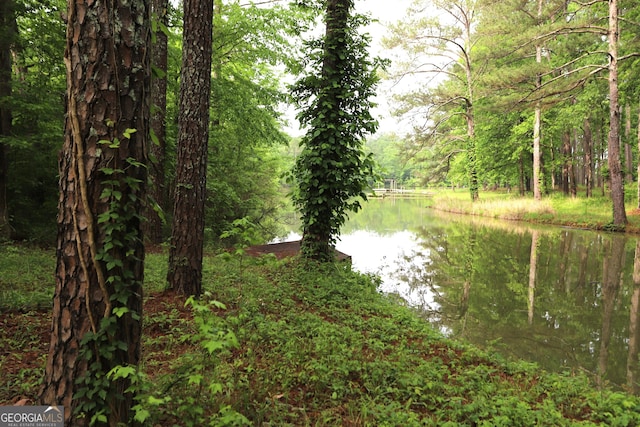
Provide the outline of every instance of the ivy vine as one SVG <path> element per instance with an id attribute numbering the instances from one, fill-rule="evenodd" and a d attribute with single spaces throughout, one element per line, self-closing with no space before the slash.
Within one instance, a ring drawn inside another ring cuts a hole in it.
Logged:
<path id="1" fill-rule="evenodd" d="M 334 259 L 333 249 L 341 227 L 346 220 L 349 212 L 357 212 L 361 207 L 360 200 L 367 200 L 365 191 L 374 173 L 374 162 L 372 156 L 364 154 L 364 137 L 376 131 L 378 124 L 369 111 L 375 104 L 371 101 L 378 81 L 377 70 L 385 64 L 378 59 L 371 59 L 368 53 L 370 38 L 367 34 L 359 34 L 358 29 L 371 21 L 365 16 L 352 14 L 353 0 L 327 1 L 326 22 L 326 33 L 324 37 L 307 43 L 308 56 L 305 65 L 310 72 L 291 88 L 301 110 L 297 117 L 308 130 L 300 143 L 303 149 L 297 160 L 292 175 L 298 186 L 293 199 L 300 211 L 303 229 L 302 255 L 318 261 L 329 261 Z"/>
<path id="2" fill-rule="evenodd" d="M 125 394 L 135 392 L 128 387 L 126 378 L 115 378 L 107 374 L 122 365 L 124 361 L 130 360 L 131 346 L 137 346 L 128 335 L 128 326 L 141 320 L 141 294 L 142 284 L 135 271 L 135 265 L 141 262 L 137 257 L 136 250 L 141 244 L 140 223 L 143 219 L 139 213 L 140 203 L 139 196 L 143 190 L 140 170 L 147 167 L 132 157 L 125 159 L 121 167 L 104 167 L 100 169 L 102 189 L 100 199 L 107 207 L 96 217 L 97 234 L 100 238 L 100 244 L 93 243 L 92 257 L 106 310 L 98 323 L 93 319 L 91 307 L 87 307 L 92 329 L 83 336 L 79 356 L 87 362 L 86 372 L 76 380 L 77 388 L 73 397 L 81 402 L 77 408 L 78 415 L 89 416 L 89 425 L 107 423 L 110 415 L 116 410 L 114 403 L 125 399 Z M 99 141 L 98 155 L 104 150 L 117 152 L 120 147 L 120 140 L 116 138 L 112 141 Z M 122 135 L 129 140 L 136 129 L 127 129 Z M 85 300 L 89 301 L 91 297 L 88 293 Z"/>

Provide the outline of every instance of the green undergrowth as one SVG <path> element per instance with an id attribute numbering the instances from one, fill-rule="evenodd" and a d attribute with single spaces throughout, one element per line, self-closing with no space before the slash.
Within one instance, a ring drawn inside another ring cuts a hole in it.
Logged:
<path id="1" fill-rule="evenodd" d="M 187 426 L 501 426 L 640 425 L 640 398 L 613 390 L 596 388 L 584 374 L 547 374 L 531 363 L 507 361 L 497 355 L 441 337 L 412 309 L 401 304 L 398 298 L 377 292 L 378 278 L 350 271 L 346 265 L 317 266 L 298 262 L 224 254 L 204 258 L 204 295 L 198 300 L 181 298 L 163 291 L 167 260 L 166 253 L 147 254 L 146 267 L 143 358 L 139 371 L 125 366 L 114 370 L 109 377 L 131 376 L 140 396 L 134 412 L 140 425 Z M 9 351 L 0 365 L 5 389 L 0 396 L 6 402 L 17 396 L 37 396 L 48 340 L 42 336 L 41 350 L 35 351 L 38 332 L 11 323 L 19 314 L 5 318 L 7 328 L 26 331 L 32 338 L 17 340 L 25 335 L 3 334 L 0 344 Z M 34 304 L 46 293 L 50 301 L 53 290 L 50 278 L 33 275 L 44 290 L 23 280 L 12 282 L 24 291 L 19 304 Z M 42 266 L 54 266 L 52 251 L 34 252 L 22 248 L 29 263 L 42 257 Z M 30 351 L 33 363 L 17 369 L 13 361 L 23 360 Z M 2 274 L 16 270 L 18 258 L 12 258 L 13 265 L 3 264 Z M 34 327 L 33 318 L 46 317 L 46 312 L 23 314 Z"/>
<path id="2" fill-rule="evenodd" d="M 204 274 L 206 294 L 200 301 L 190 301 L 195 319 L 175 329 L 170 323 L 165 326 L 176 350 L 186 339 L 194 349 L 167 362 L 167 366 L 147 366 L 151 372 L 166 372 L 153 378 L 153 392 L 142 399 L 138 409 L 148 424 L 172 425 L 344 426 L 520 426 L 607 425 L 630 426 L 640 424 L 640 402 L 637 397 L 609 390 L 598 390 L 582 375 L 544 373 L 533 364 L 508 362 L 498 356 L 446 339 L 437 333 L 411 309 L 378 292 L 376 278 L 352 272 L 345 265 L 320 267 L 292 262 L 252 261 L 242 257 L 217 257 Z"/>
<path id="3" fill-rule="evenodd" d="M 27 312 L 36 309 L 50 308 L 55 282 L 54 274 L 56 261 L 54 251 L 33 246 L 17 245 L 6 243 L 0 245 L 0 311 L 11 310 Z"/>

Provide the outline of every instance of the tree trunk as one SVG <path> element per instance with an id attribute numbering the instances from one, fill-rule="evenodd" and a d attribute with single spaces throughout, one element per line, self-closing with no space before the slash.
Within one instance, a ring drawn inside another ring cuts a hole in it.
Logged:
<path id="1" fill-rule="evenodd" d="M 83 3 L 69 0 L 68 9 L 67 44 L 64 58 L 67 69 L 67 112 L 64 143 L 59 160 L 60 176 L 56 279 L 50 348 L 45 370 L 44 384 L 40 399 L 42 404 L 65 406 L 65 426 L 85 426 L 101 411 L 107 419 L 106 426 L 129 425 L 133 394 L 128 391 L 130 380 L 122 379 L 103 382 L 107 373 L 116 366 L 138 365 L 140 355 L 144 247 L 140 230 L 140 215 L 145 194 L 149 112 L 149 14 L 146 0 L 117 0 L 113 2 Z"/>
<path id="2" fill-rule="evenodd" d="M 464 23 L 465 28 L 464 41 L 464 59 L 466 82 L 466 106 L 467 136 L 468 140 L 467 147 L 468 174 L 471 199 L 475 202 L 479 199 L 479 187 L 477 169 L 477 156 L 475 132 L 474 99 L 471 51 L 473 45 L 472 38 L 472 20 L 468 15 L 463 14 L 466 19 Z"/>
<path id="3" fill-rule="evenodd" d="M 584 148 L 585 176 L 586 196 L 587 198 L 592 197 L 593 181 L 593 161 L 592 134 L 590 125 L 589 118 L 585 118 L 584 121 L 583 138 Z"/>
<path id="4" fill-rule="evenodd" d="M 541 119 L 542 113 L 540 100 L 535 104 L 535 110 L 533 130 L 533 191 L 535 200 L 541 200 L 542 191 L 541 190 L 542 181 L 541 174 L 541 151 L 540 147 L 541 141 Z M 542 45 L 536 45 L 536 61 L 539 65 L 542 61 Z M 538 0 L 538 7 L 537 16 L 540 25 L 542 17 L 542 12 L 543 0 Z M 542 83 L 541 75 L 536 75 L 536 89 L 540 88 Z"/>
<path id="5" fill-rule="evenodd" d="M 519 182 L 518 180 L 519 193 L 520 197 L 525 195 L 525 174 L 524 161 L 524 157 L 522 153 L 520 154 L 519 163 Z"/>
<path id="6" fill-rule="evenodd" d="M 542 194 L 541 188 L 542 184 L 541 169 L 541 151 L 540 147 L 541 139 L 541 108 L 538 102 L 535 108 L 533 135 L 533 191 L 535 200 L 541 200 Z"/>
<path id="7" fill-rule="evenodd" d="M 200 296 L 202 289 L 202 270 L 207 161 L 209 130 L 209 115 L 211 84 L 213 2 L 209 0 L 184 0 L 183 56 L 182 63 L 178 123 L 178 146 L 176 182 L 171 241 L 167 279 L 172 289 L 180 294 Z"/>
<path id="8" fill-rule="evenodd" d="M 154 34 L 155 39 L 151 47 L 151 65 L 158 71 L 152 76 L 151 85 L 151 100 L 152 110 L 150 126 L 156 140 L 150 146 L 150 157 L 152 161 L 149 168 L 150 180 L 153 184 L 149 190 L 150 195 L 157 207 L 148 207 L 145 212 L 146 219 L 145 226 L 145 236 L 148 241 L 154 244 L 159 244 L 164 240 L 163 231 L 163 221 L 156 209 L 166 211 L 165 161 L 166 155 L 166 117 L 167 65 L 168 39 L 164 30 L 168 23 L 167 11 L 168 7 L 168 0 L 152 0 L 151 5 L 153 19 L 157 20 L 158 27 Z"/>
<path id="9" fill-rule="evenodd" d="M 637 172 L 638 179 L 637 190 L 637 206 L 640 210 L 640 160 L 638 161 Z M 638 120 L 637 138 L 638 140 L 638 143 L 637 141 L 639 153 L 640 151 L 640 107 L 639 105 Z"/>
<path id="10" fill-rule="evenodd" d="M 12 92 L 12 55 L 11 51 L 17 32 L 15 13 L 15 4 L 13 0 L 3 0 L 0 4 L 0 240 L 10 238 L 10 230 L 7 194 L 8 169 L 9 163 L 8 159 L 9 151 L 8 145 L 2 141 L 2 137 L 9 137 L 11 133 L 12 117 L 11 108 L 9 104 Z"/>
<path id="11" fill-rule="evenodd" d="M 609 88 L 610 110 L 610 126 L 608 138 L 608 161 L 610 180 L 613 211 L 613 225 L 619 227 L 625 227 L 627 223 L 624 198 L 624 184 L 620 160 L 620 111 L 618 97 L 618 71 L 617 58 L 618 52 L 617 48 L 618 42 L 618 4 L 617 0 L 609 0 L 609 7 Z"/>
<path id="12" fill-rule="evenodd" d="M 571 136 L 569 130 L 564 130 L 562 138 L 562 163 L 561 184 L 562 190 L 565 195 L 569 195 L 570 189 L 570 179 L 571 157 Z"/>
<path id="13" fill-rule="evenodd" d="M 631 106 L 627 102 L 625 110 L 625 141 L 624 145 L 625 157 L 625 179 L 626 183 L 633 183 L 633 161 L 631 141 Z"/>
<path id="14" fill-rule="evenodd" d="M 326 5 L 326 14 L 325 45 L 322 72 L 321 92 L 324 99 L 336 107 L 340 112 L 340 106 L 344 103 L 341 99 L 343 93 L 341 88 L 333 86 L 333 82 L 338 74 L 342 72 L 341 67 L 345 60 L 343 51 L 339 51 L 338 47 L 343 47 L 344 43 L 337 42 L 341 39 L 344 40 L 344 36 L 348 23 L 348 18 L 353 7 L 353 0 L 327 0 Z M 332 245 L 332 228 L 330 222 L 325 220 L 307 224 L 303 232 L 301 251 L 305 257 L 318 261 L 331 261 L 335 258 Z M 324 218 L 330 218 L 334 215 L 331 203 L 319 203 L 317 208 L 320 212 L 319 217 Z M 312 172 L 312 176 L 319 176 L 326 171 L 319 164 L 317 169 Z M 318 146 L 322 141 L 315 143 L 314 150 L 320 151 Z M 314 184 L 314 193 L 319 195 L 318 188 Z"/>

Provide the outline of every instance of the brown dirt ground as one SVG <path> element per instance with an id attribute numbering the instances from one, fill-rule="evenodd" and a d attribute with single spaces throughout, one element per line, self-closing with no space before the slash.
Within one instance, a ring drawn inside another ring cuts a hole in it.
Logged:
<path id="1" fill-rule="evenodd" d="M 39 381 L 42 376 L 50 343 L 51 331 L 50 311 L 42 310 L 26 312 L 0 312 L 0 326 L 2 333 L 0 340 L 0 405 L 12 405 L 19 402 L 30 405 L 35 403 L 39 390 Z M 184 306 L 185 298 L 169 291 L 151 294 L 146 297 L 143 306 L 144 316 L 166 313 L 168 307 L 177 308 L 180 318 L 190 320 L 192 316 L 190 308 Z M 154 363 L 162 363 L 162 340 L 152 340 L 164 335 L 167 331 L 157 325 L 152 324 L 145 327 L 143 334 L 154 342 L 149 348 L 143 348 L 143 352 L 153 353 Z M 174 360 L 175 353 L 164 356 Z M 189 345 L 185 345 L 183 349 L 177 351 L 186 351 Z"/>

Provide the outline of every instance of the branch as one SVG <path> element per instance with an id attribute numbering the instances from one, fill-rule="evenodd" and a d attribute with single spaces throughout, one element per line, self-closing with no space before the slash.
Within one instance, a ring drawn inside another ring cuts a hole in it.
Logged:
<path id="1" fill-rule="evenodd" d="M 284 1 L 282 0 L 265 0 L 263 1 L 257 2 L 253 2 L 241 4 L 238 6 L 242 7 L 257 6 L 266 4 L 281 3 Z"/>
<path id="2" fill-rule="evenodd" d="M 542 88 L 547 86 L 560 79 L 572 74 L 591 68 L 595 68 L 586 75 L 577 80 L 566 89 L 549 92 L 539 97 L 531 99 L 530 102 L 539 101 L 559 95 L 566 94 L 584 85 L 589 78 L 608 68 L 608 66 L 598 65 L 589 65 L 587 66 L 581 67 L 556 77 L 547 81 L 524 97 L 519 100 L 517 104 L 523 103 L 535 93 L 539 93 Z"/>
<path id="3" fill-rule="evenodd" d="M 598 3 L 604 3 L 608 1 L 606 0 L 594 0 L 587 2 L 583 2 L 575 0 L 573 1 L 582 7 L 588 7 Z"/>

